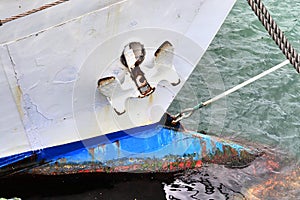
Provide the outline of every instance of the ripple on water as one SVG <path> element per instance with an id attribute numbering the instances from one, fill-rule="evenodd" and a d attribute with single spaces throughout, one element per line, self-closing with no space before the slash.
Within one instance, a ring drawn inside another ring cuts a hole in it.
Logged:
<path id="1" fill-rule="evenodd" d="M 165 184 L 164 188 L 168 199 L 187 199 L 187 197 L 194 199 L 297 199 L 300 195 L 300 172 L 299 168 L 300 160 L 300 124 L 299 120 L 300 110 L 300 92 L 299 88 L 300 78 L 290 64 L 227 97 L 223 101 L 225 118 L 216 118 L 212 106 L 203 108 L 198 116 L 192 116 L 188 124 L 199 124 L 198 129 L 220 136 L 238 138 L 261 147 L 265 145 L 274 148 L 275 152 L 280 152 L 279 170 L 272 170 L 272 161 L 267 162 L 259 159 L 246 169 L 228 169 L 221 166 L 209 165 L 198 171 L 190 171 L 180 174 L 172 184 Z M 251 10 L 246 1 L 237 1 L 228 17 L 192 75 L 188 81 L 192 87 L 193 92 L 196 92 L 199 103 L 214 97 L 210 92 L 213 88 L 213 84 L 209 85 L 201 75 L 203 69 L 213 67 L 218 69 L 212 73 L 219 73 L 221 78 L 224 89 L 228 89 L 282 62 L 285 58 Z M 263 1 L 282 30 L 296 49 L 300 52 L 300 2 L 292 0 L 281 1 L 277 0 Z M 178 94 L 176 100 L 181 102 L 181 96 L 189 96 L 187 92 Z M 221 193 L 220 188 L 224 189 L 226 194 Z"/>
<path id="2" fill-rule="evenodd" d="M 167 199 L 199 199 L 203 200 L 213 199 L 220 200 L 225 199 L 231 200 L 254 199 L 296 199 L 299 197 L 300 175 L 300 169 L 295 162 L 290 159 L 288 155 L 275 149 L 264 148 L 265 154 L 257 159 L 250 165 L 242 169 L 232 169 L 219 165 L 215 165 L 211 164 L 203 166 L 201 169 L 194 170 L 190 170 L 177 174 L 174 182 L 167 184 L 163 184 Z"/>

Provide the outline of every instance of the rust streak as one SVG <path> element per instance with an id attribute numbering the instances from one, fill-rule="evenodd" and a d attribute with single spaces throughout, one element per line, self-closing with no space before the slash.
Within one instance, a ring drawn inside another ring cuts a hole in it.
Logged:
<path id="1" fill-rule="evenodd" d="M 153 97 L 154 99 L 153 95 L 150 95 L 149 98 L 149 104 L 153 104 Z"/>
<path id="2" fill-rule="evenodd" d="M 206 147 L 206 142 L 202 140 L 200 140 L 200 145 L 202 148 L 202 158 L 205 158 L 207 155 L 207 153 L 206 150 L 207 152 Z"/>
<path id="3" fill-rule="evenodd" d="M 92 159 L 94 162 L 95 158 L 95 152 L 94 148 L 91 148 L 88 150 L 90 155 L 92 156 Z"/>
<path id="4" fill-rule="evenodd" d="M 24 113 L 22 107 L 22 96 L 23 94 L 21 89 L 19 85 L 17 85 L 16 89 L 15 87 L 16 97 L 16 101 L 17 109 L 22 119 L 24 117 Z"/>
<path id="5" fill-rule="evenodd" d="M 118 148 L 120 148 L 120 141 L 118 140 L 115 142 Z"/>
<path id="6" fill-rule="evenodd" d="M 107 85 L 111 83 L 115 80 L 115 77 L 111 76 L 109 77 L 105 77 L 98 80 L 98 87 L 103 87 L 101 86 Z"/>
<path id="7" fill-rule="evenodd" d="M 172 45 L 169 41 L 165 41 L 156 51 L 154 54 L 156 58 L 158 56 L 163 52 L 161 51 L 166 51 L 166 49 L 172 47 Z"/>

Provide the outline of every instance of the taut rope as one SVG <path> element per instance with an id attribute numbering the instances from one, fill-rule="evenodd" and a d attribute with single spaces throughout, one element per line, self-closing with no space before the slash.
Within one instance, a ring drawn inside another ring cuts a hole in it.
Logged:
<path id="1" fill-rule="evenodd" d="M 189 108 L 182 111 L 173 117 L 173 123 L 176 123 L 183 119 L 190 117 L 195 111 L 200 109 L 232 93 L 261 78 L 275 71 L 288 64 L 289 62 L 289 60 L 285 60 L 285 61 L 255 76 L 240 84 L 239 84 L 232 88 L 222 93 L 211 99 L 197 105 L 192 108 Z"/>
<path id="2" fill-rule="evenodd" d="M 30 10 L 26 12 L 13 16 L 6 18 L 2 20 L 0 20 L 0 26 L 2 26 L 4 24 L 20 18 L 27 16 L 40 11 L 50 8 L 63 3 L 68 1 L 70 0 L 59 0 L 57 1 L 56 1 L 52 3 L 46 4 L 38 8 Z"/>
<path id="3" fill-rule="evenodd" d="M 252 9 L 272 38 L 281 50 L 288 60 L 285 61 L 267 70 L 256 76 L 222 93 L 211 99 L 197 105 L 191 108 L 188 108 L 182 111 L 173 117 L 173 123 L 176 123 L 183 119 L 191 116 L 195 111 L 200 109 L 230 94 L 251 83 L 278 69 L 284 66 L 289 63 L 291 63 L 299 74 L 300 72 L 300 63 L 299 65 L 300 58 L 297 52 L 292 46 L 287 39 L 284 34 L 273 19 L 267 9 L 264 5 L 261 0 L 247 0 Z"/>
<path id="4" fill-rule="evenodd" d="M 272 38 L 281 50 L 286 57 L 294 67 L 297 71 L 299 74 L 300 70 L 300 65 L 299 63 L 300 59 L 298 54 L 294 48 L 292 46 L 287 39 L 284 34 L 273 19 L 267 9 L 264 5 L 261 0 L 248 0 L 248 4 L 250 5 L 252 9 Z"/>

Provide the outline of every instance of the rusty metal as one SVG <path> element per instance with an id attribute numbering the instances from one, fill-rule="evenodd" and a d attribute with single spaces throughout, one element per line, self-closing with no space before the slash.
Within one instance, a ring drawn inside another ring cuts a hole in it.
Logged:
<path id="1" fill-rule="evenodd" d="M 242 168 L 247 166 L 259 155 L 250 154 L 245 151 L 241 151 L 239 157 L 239 153 L 235 150 L 228 147 L 224 147 L 224 153 L 217 150 L 216 154 L 204 154 L 204 157 L 200 160 L 195 160 L 193 155 L 185 155 L 181 158 L 175 156 L 169 155 L 161 159 L 140 159 L 139 163 L 134 163 L 130 165 L 126 165 L 130 159 L 133 160 L 132 158 L 124 159 L 119 159 L 106 162 L 105 164 L 97 161 L 93 162 L 79 163 L 67 163 L 63 158 L 64 162 L 60 162 L 62 161 L 47 164 L 34 168 L 29 172 L 34 174 L 49 175 L 60 175 L 82 173 L 93 173 L 97 172 L 106 173 L 129 172 L 141 172 L 145 173 L 152 172 L 162 172 L 166 173 L 179 171 L 189 169 L 200 168 L 205 163 L 217 164 L 224 165 L 230 168 Z M 89 152 L 93 152 L 95 151 L 89 148 Z"/>
<path id="2" fill-rule="evenodd" d="M 38 161 L 38 152 L 34 152 L 30 155 L 26 155 L 21 157 L 17 160 L 5 166 L 0 168 L 0 177 L 13 174 L 22 171 L 34 168 L 35 167 L 37 167 L 43 164 L 44 164 L 44 160 Z"/>
<path id="3" fill-rule="evenodd" d="M 156 62 L 161 65 L 166 66 L 171 65 L 172 61 L 173 63 L 174 52 L 174 48 L 172 44 L 168 41 L 165 41 L 156 51 L 154 54 Z M 181 82 L 180 78 L 178 78 L 177 82 L 171 82 L 172 87 L 173 86 L 176 86 L 180 84 Z M 159 58 L 163 58 L 165 60 L 163 60 Z"/>
<path id="4" fill-rule="evenodd" d="M 176 134 L 183 134 L 183 137 L 188 137 L 179 141 L 175 140 L 171 143 L 182 142 L 189 138 L 192 141 L 197 141 L 200 146 L 201 152 L 197 152 L 197 148 L 195 147 L 195 153 L 184 152 L 180 155 L 165 154 L 165 157 L 159 158 L 159 153 L 157 153 L 157 158 L 155 157 L 144 156 L 144 154 L 131 155 L 134 157 L 122 157 L 109 160 L 102 162 L 96 159 L 98 150 L 100 147 L 103 151 L 103 147 L 96 146 L 88 148 L 87 152 L 91 157 L 91 159 L 84 162 L 70 162 L 68 157 L 65 157 L 54 162 L 48 163 L 42 166 L 36 167 L 31 170 L 30 173 L 48 175 L 57 175 L 81 173 L 85 173 L 102 172 L 106 173 L 127 172 L 141 172 L 145 173 L 152 172 L 172 172 L 201 167 L 203 163 L 207 163 L 224 165 L 229 168 L 243 168 L 247 166 L 258 157 L 262 155 L 259 151 L 252 152 L 237 145 L 225 142 L 225 141 L 200 134 L 195 134 L 176 132 Z M 120 140 L 116 140 L 113 144 L 106 144 L 110 150 L 113 147 L 117 153 L 118 157 L 120 156 L 124 141 Z M 116 153 L 104 151 L 105 153 L 98 155 L 104 157 L 108 154 L 114 154 Z"/>
<path id="5" fill-rule="evenodd" d="M 132 42 L 130 43 L 124 47 L 124 49 L 120 58 L 121 63 L 128 69 L 129 73 L 137 88 L 140 93 L 139 98 L 142 98 L 148 96 L 154 92 L 155 88 L 150 86 L 150 85 L 147 80 L 144 73 L 140 68 L 140 64 L 144 61 L 146 52 L 143 45 L 141 43 L 137 42 Z"/>
<path id="6" fill-rule="evenodd" d="M 102 78 L 98 80 L 98 87 L 99 87 L 109 84 L 116 79 L 114 78 L 116 77 L 111 76 L 109 77 Z"/>
<path id="7" fill-rule="evenodd" d="M 181 83 L 180 78 L 173 64 L 174 48 L 169 41 L 165 41 L 155 52 L 150 50 L 149 49 L 150 55 L 147 55 L 150 59 L 146 59 L 146 52 L 144 45 L 139 42 L 132 42 L 124 46 L 124 48 L 120 56 L 120 60 L 115 60 L 114 63 L 109 66 L 106 71 L 102 72 L 103 76 L 98 81 L 98 87 L 97 87 L 101 94 L 105 96 L 117 115 L 123 115 L 126 111 L 126 101 L 130 98 L 143 98 L 149 96 L 149 104 L 145 105 L 148 110 L 156 104 L 154 102 L 162 97 L 156 98 L 161 95 L 159 94 L 150 95 L 158 88 L 164 88 L 164 85 L 158 84 L 162 81 L 168 81 L 173 88 Z M 169 93 L 160 94 L 169 98 L 174 98 L 173 94 Z M 152 56 L 152 51 L 155 56 Z M 139 102 L 145 102 L 144 100 Z M 158 121 L 158 119 L 153 121 Z"/>
<path id="8" fill-rule="evenodd" d="M 156 58 L 157 57 L 161 55 L 160 54 L 164 53 L 165 50 L 166 52 L 166 49 L 172 49 L 173 47 L 173 46 L 169 41 L 165 41 L 156 51 L 154 54 Z"/>
<path id="9" fill-rule="evenodd" d="M 49 175 L 56 175 L 82 173 L 99 172 L 111 173 L 120 172 L 141 172 L 145 173 L 152 172 L 172 172 L 201 167 L 203 163 L 208 163 L 224 165 L 230 168 L 243 168 L 247 166 L 262 155 L 260 151 L 243 147 L 235 143 L 215 137 L 192 132 L 177 131 L 157 124 L 126 131 L 114 133 L 83 141 L 76 142 L 65 145 L 45 149 L 32 153 L 28 152 L 25 156 L 21 156 L 4 159 L 5 163 L 0 172 L 4 175 L 21 172 L 26 173 Z M 16 161 L 6 162 L 15 158 Z"/>

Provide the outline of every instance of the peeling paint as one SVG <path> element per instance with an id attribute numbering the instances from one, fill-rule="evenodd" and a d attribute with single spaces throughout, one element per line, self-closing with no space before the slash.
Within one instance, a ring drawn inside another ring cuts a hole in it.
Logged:
<path id="1" fill-rule="evenodd" d="M 89 153 L 92 157 L 92 161 L 96 160 L 95 159 L 95 149 L 93 148 L 91 148 L 87 151 L 89 151 Z"/>
<path id="2" fill-rule="evenodd" d="M 28 94 L 23 94 L 23 105 L 25 113 L 24 114 L 25 121 L 24 125 L 26 130 L 28 131 L 38 129 L 45 127 L 46 127 L 50 124 L 52 120 L 43 115 L 38 109 L 37 105 L 34 104 Z"/>
<path id="3" fill-rule="evenodd" d="M 154 102 L 153 97 L 154 99 L 153 95 L 150 95 L 148 99 L 149 99 L 148 102 L 149 100 L 149 104 L 153 104 L 153 100 Z"/>
<path id="4" fill-rule="evenodd" d="M 132 115 L 126 118 L 126 113 L 122 117 L 114 115 L 113 111 L 106 116 L 102 109 L 100 113 L 105 119 L 101 118 L 99 127 L 103 132 L 91 130 L 96 120 L 88 120 L 87 115 L 93 115 L 94 96 L 90 93 L 94 92 L 98 80 L 112 61 L 111 56 L 115 59 L 121 55 L 115 52 L 121 53 L 122 47 L 130 41 L 138 40 L 148 45 L 148 48 L 157 47 L 166 39 L 176 46 L 176 51 L 191 62 L 191 66 L 185 65 L 176 66 L 179 72 L 183 77 L 181 86 L 192 70 L 196 60 L 200 58 L 209 42 L 222 22 L 229 7 L 230 1 L 218 4 L 218 8 L 225 6 L 219 13 L 206 17 L 211 23 L 211 28 L 198 27 L 196 32 L 192 25 L 200 22 L 204 19 L 200 16 L 196 18 L 195 14 L 189 11 L 181 14 L 181 20 L 174 19 L 176 10 L 165 11 L 166 6 L 171 3 L 178 6 L 183 5 L 189 10 L 194 10 L 197 0 L 190 4 L 179 1 L 163 1 L 151 2 L 151 6 L 145 6 L 146 1 L 136 0 L 133 7 L 131 0 L 116 4 L 112 2 L 107 3 L 108 7 L 103 8 L 101 1 L 97 7 L 92 10 L 85 8 L 91 12 L 76 12 L 62 22 L 56 15 L 60 9 L 47 12 L 50 21 L 45 24 L 40 24 L 40 17 L 32 15 L 34 21 L 38 23 L 34 30 L 16 29 L 16 35 L 11 35 L 10 24 L 3 34 L 10 34 L 9 40 L 3 39 L 2 44 L 6 43 L 7 53 L 7 68 L 13 65 L 12 69 L 7 70 L 10 80 L 11 91 L 15 94 L 17 84 L 22 90 L 22 98 L 17 97 L 22 106 L 24 114 L 23 122 L 30 141 L 33 145 L 25 148 L 24 151 L 28 151 L 61 145 L 71 142 L 99 136 L 99 134 L 107 134 L 128 128 L 138 127 L 144 124 L 157 121 L 156 119 L 149 119 L 148 114 L 147 99 L 134 101 L 140 103 L 137 117 L 131 119 L 137 120 L 134 124 L 127 123 Z M 180 88 L 179 85 L 172 94 L 166 93 L 155 94 L 154 103 L 161 102 L 164 111 Z M 84 64 L 90 54 L 94 59 L 90 68 L 97 69 L 97 73 L 86 73 Z M 71 73 L 67 70 L 62 72 L 67 66 L 82 70 L 80 74 L 81 78 L 76 80 L 76 87 L 71 87 L 75 77 L 75 70 L 70 69 Z M 128 33 L 128 24 L 138 18 L 138 26 L 132 32 Z M 208 37 L 194 40 L 193 35 L 200 31 Z M 105 16 L 110 9 L 109 28 L 105 30 Z M 208 2 L 205 9 L 214 10 L 217 4 Z M 107 51 L 97 55 L 92 52 L 98 47 Z M 161 73 L 158 68 L 157 73 L 149 74 L 157 77 L 155 83 L 159 82 Z M 73 121 L 79 126 L 82 137 L 78 137 Z M 92 36 L 85 33 L 94 28 L 98 33 Z M 121 125 L 112 120 L 115 116 L 125 123 Z M 13 151 L 6 150 L 5 155 L 12 155 Z M 16 20 L 13 24 L 22 25 L 22 21 Z M 179 44 L 188 44 L 191 48 L 185 48 Z M 161 20 L 161 16 L 156 13 L 164 13 L 164 20 Z M 70 6 L 77 5 L 72 0 Z M 71 116 L 66 120 L 61 119 L 66 116 Z M 149 55 L 153 58 L 154 49 Z M 16 147 L 23 143 L 15 142 Z M 167 38 L 161 38 L 162 32 Z M 178 79 L 174 80 L 169 83 L 175 83 Z M 132 114 L 129 108 L 127 114 Z M 121 112 L 126 109 L 117 109 Z M 15 75 L 16 83 L 12 76 Z M 107 154 L 111 151 L 107 148 Z M 40 138 L 42 143 L 38 144 Z M 43 17 L 45 13 L 40 13 Z M 137 13 L 133 17 L 132 13 Z M 146 65 L 145 70 L 149 70 Z M 149 78 L 149 83 L 153 83 Z M 159 95 L 164 96 L 159 99 Z M 163 97 L 165 101 L 160 101 Z M 92 106 L 88 107 L 89 102 Z M 117 41 L 114 45 L 113 41 Z M 86 79 L 82 78 L 86 75 Z"/>
<path id="5" fill-rule="evenodd" d="M 255 151 L 249 151 L 244 148 L 239 150 L 235 149 L 235 145 L 224 141 L 217 141 L 218 139 L 213 137 L 201 135 L 193 136 L 188 133 L 177 132 L 171 136 L 174 131 L 170 130 L 161 129 L 156 134 L 162 134 L 161 137 L 166 137 L 165 133 L 168 133 L 168 137 L 174 138 L 170 142 L 162 147 L 160 144 L 165 142 L 162 140 L 154 140 L 152 142 L 146 138 L 139 141 L 147 140 L 149 147 L 142 144 L 139 148 L 137 141 L 132 137 L 125 139 L 117 140 L 113 143 L 109 143 L 105 144 L 106 151 L 99 151 L 103 146 L 96 145 L 88 148 L 88 150 L 80 150 L 65 156 L 63 161 L 54 162 L 32 169 L 31 173 L 52 175 L 57 174 L 87 173 L 94 172 L 135 172 L 139 171 L 144 172 L 170 172 L 192 168 L 201 167 L 205 163 L 211 163 L 224 165 L 228 167 L 244 167 L 250 164 L 259 154 Z M 162 149 L 160 152 L 158 149 L 151 153 L 147 153 L 147 149 L 156 148 L 158 142 Z M 126 152 L 130 149 L 124 149 L 124 145 L 128 148 L 134 148 L 138 151 L 136 153 L 132 152 L 126 156 Z M 186 140 L 190 142 L 186 144 L 193 149 L 186 149 L 185 142 Z M 198 141 L 200 146 L 191 145 Z M 85 159 L 83 161 L 73 160 L 81 158 Z"/>
<path id="6" fill-rule="evenodd" d="M 110 143 L 106 141 L 104 144 L 98 143 L 86 146 L 81 143 L 76 144 L 70 144 L 73 149 L 71 149 L 62 154 L 62 147 L 56 147 L 60 150 L 50 149 L 42 150 L 34 153 L 34 159 L 28 160 L 24 160 L 24 167 L 29 166 L 35 166 L 24 172 L 37 174 L 52 175 L 81 173 L 100 172 L 170 172 L 193 168 L 201 167 L 205 163 L 211 163 L 223 165 L 232 168 L 242 168 L 249 165 L 253 161 L 261 154 L 254 150 L 240 149 L 240 155 L 233 144 L 213 137 L 197 134 L 197 138 L 193 133 L 183 132 L 178 132 L 158 126 L 158 127 L 142 131 L 138 133 L 144 135 L 148 132 L 153 134 L 153 130 L 157 134 L 156 137 L 161 137 L 160 140 L 141 137 L 128 136 Z M 224 150 L 220 150 L 220 145 L 216 145 L 216 141 L 221 142 Z M 4 167 L 7 169 L 18 164 L 17 162 Z M 53 157 L 43 157 L 51 154 Z M 213 143 L 207 143 L 210 139 Z M 3 168 L 0 168 L 0 175 Z"/>

